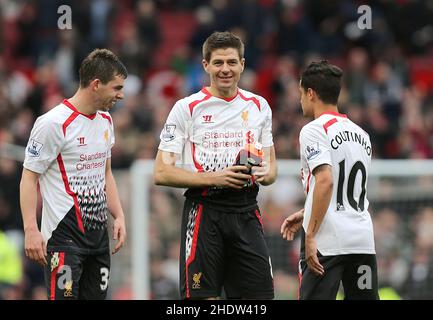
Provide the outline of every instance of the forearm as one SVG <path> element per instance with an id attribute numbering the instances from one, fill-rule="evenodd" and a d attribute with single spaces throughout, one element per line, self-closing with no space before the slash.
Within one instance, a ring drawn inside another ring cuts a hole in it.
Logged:
<path id="1" fill-rule="evenodd" d="M 161 168 L 155 170 L 155 184 L 160 185 L 175 187 L 184 188 L 193 188 L 208 187 L 212 185 L 211 173 L 201 172 L 191 172 L 181 168 L 169 165 L 166 165 Z"/>
<path id="2" fill-rule="evenodd" d="M 330 201 L 332 196 L 332 184 L 326 183 L 321 183 L 317 180 L 314 190 L 313 196 L 312 211 L 309 223 L 306 234 L 307 237 L 315 237 L 324 219 L 329 206 Z"/>
<path id="3" fill-rule="evenodd" d="M 179 155 L 172 152 L 167 152 L 159 150 L 155 159 L 154 176 L 154 183 L 158 185 L 182 188 L 197 188 L 210 186 L 209 175 L 208 173 L 200 172 L 192 172 L 175 166 L 176 160 L 178 159 Z"/>
<path id="4" fill-rule="evenodd" d="M 23 174 L 23 177 L 20 184 L 20 202 L 21 210 L 23 221 L 24 231 L 31 229 L 38 229 L 36 214 L 37 208 L 37 181 Z"/>
<path id="5" fill-rule="evenodd" d="M 111 169 L 106 175 L 106 185 L 107 203 L 108 209 L 113 217 L 115 218 L 124 217 L 123 209 L 122 209 L 120 200 L 115 180 L 111 171 Z"/>

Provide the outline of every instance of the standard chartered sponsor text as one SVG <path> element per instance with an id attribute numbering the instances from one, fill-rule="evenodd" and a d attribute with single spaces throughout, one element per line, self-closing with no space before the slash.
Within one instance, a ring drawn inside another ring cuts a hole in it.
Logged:
<path id="1" fill-rule="evenodd" d="M 107 152 L 95 152 L 97 153 L 89 154 L 81 154 L 79 160 L 81 161 L 76 164 L 76 169 L 79 171 L 86 170 L 90 170 L 99 168 L 104 167 L 106 160 Z M 95 160 L 101 160 L 99 161 L 93 161 Z"/>
<path id="2" fill-rule="evenodd" d="M 225 131 L 221 132 L 215 131 L 205 132 L 203 136 L 202 146 L 207 149 L 230 148 L 232 147 L 241 148 L 243 144 L 243 134 L 242 130 L 238 131 Z"/>

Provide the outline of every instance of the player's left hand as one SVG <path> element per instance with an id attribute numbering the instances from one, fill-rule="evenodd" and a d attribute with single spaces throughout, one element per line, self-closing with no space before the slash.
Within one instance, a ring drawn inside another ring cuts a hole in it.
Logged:
<path id="1" fill-rule="evenodd" d="M 113 227 L 113 239 L 118 241 L 117 242 L 114 249 L 113 248 L 112 254 L 114 254 L 118 252 L 124 244 L 126 237 L 126 230 L 124 216 L 120 217 L 118 217 L 114 220 Z"/>
<path id="2" fill-rule="evenodd" d="M 306 262 L 308 266 L 308 267 L 314 274 L 319 276 L 323 276 L 325 271 L 323 266 L 320 263 L 317 254 L 317 244 L 316 240 L 312 237 L 306 236 L 305 241 L 305 252 Z"/>
<path id="3" fill-rule="evenodd" d="M 266 161 L 262 161 L 259 166 L 253 166 L 251 170 L 251 172 L 256 182 L 261 183 L 265 182 L 268 174 L 269 174 L 270 170 L 270 166 L 269 165 Z"/>
<path id="4" fill-rule="evenodd" d="M 302 209 L 292 214 L 284 220 L 281 226 L 280 230 L 282 237 L 288 241 L 292 241 L 293 240 L 295 235 L 302 226 L 303 220 L 304 208 L 302 208 Z"/>

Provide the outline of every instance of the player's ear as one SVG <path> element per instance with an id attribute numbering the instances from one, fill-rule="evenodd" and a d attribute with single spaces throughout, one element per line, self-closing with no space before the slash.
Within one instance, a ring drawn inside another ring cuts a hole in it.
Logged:
<path id="1" fill-rule="evenodd" d="M 240 62 L 242 68 L 241 69 L 241 74 L 244 70 L 245 66 L 245 58 L 242 58 Z"/>
<path id="2" fill-rule="evenodd" d="M 92 90 L 93 91 L 97 91 L 101 83 L 102 82 L 98 79 L 94 79 L 90 82 L 89 86 Z"/>
<path id="3" fill-rule="evenodd" d="M 315 95 L 315 91 L 313 89 L 309 88 L 307 90 L 307 96 L 309 100 L 312 100 L 313 99 Z"/>
<path id="4" fill-rule="evenodd" d="M 203 68 L 207 74 L 208 73 L 209 73 L 208 69 L 210 64 L 209 63 L 206 59 L 203 59 L 202 62 Z"/>

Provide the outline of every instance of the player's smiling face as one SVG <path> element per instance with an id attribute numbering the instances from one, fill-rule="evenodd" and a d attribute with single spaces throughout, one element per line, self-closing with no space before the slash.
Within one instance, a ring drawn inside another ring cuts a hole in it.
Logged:
<path id="1" fill-rule="evenodd" d="M 98 88 L 98 100 L 97 105 L 99 106 L 99 110 L 104 111 L 109 111 L 115 104 L 119 100 L 123 99 L 124 95 L 123 90 L 125 80 L 122 76 L 116 75 L 113 80 L 110 81 L 105 85 L 101 83 Z"/>
<path id="2" fill-rule="evenodd" d="M 206 72 L 210 75 L 211 83 L 211 87 L 217 91 L 223 96 L 232 95 L 236 93 L 238 83 L 240 78 L 240 74 L 243 72 L 244 68 L 245 59 L 240 59 L 240 57 L 237 49 L 233 48 L 227 48 L 223 49 L 216 49 L 211 54 L 210 61 L 203 60 L 203 66 Z"/>

